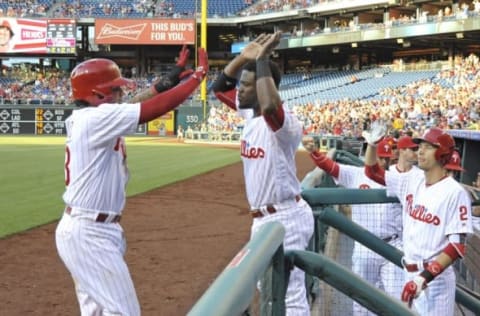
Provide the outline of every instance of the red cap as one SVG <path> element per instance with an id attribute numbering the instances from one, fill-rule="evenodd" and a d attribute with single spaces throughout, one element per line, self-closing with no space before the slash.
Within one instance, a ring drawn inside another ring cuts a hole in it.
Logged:
<path id="1" fill-rule="evenodd" d="M 396 149 L 397 145 L 397 141 L 394 137 L 390 136 L 385 136 L 383 140 L 389 144 L 392 148 L 392 149 Z"/>
<path id="2" fill-rule="evenodd" d="M 400 137 L 397 143 L 397 147 L 398 149 L 417 148 L 418 146 L 418 144 L 414 143 L 411 137 L 409 136 L 403 136 L 401 137 Z"/>
<path id="3" fill-rule="evenodd" d="M 11 26 L 8 20 L 3 20 L 0 25 L 0 27 L 4 27 L 6 28 L 11 29 Z"/>
<path id="4" fill-rule="evenodd" d="M 385 158 L 393 158 L 394 156 L 392 151 L 393 147 L 391 143 L 388 139 L 385 138 L 377 144 L 376 151 L 378 157 Z"/>
<path id="5" fill-rule="evenodd" d="M 450 159 L 446 165 L 445 164 L 444 168 L 450 171 L 461 171 L 461 172 L 465 171 L 465 169 L 461 167 L 461 158 L 458 152 L 456 151 L 454 151 Z"/>

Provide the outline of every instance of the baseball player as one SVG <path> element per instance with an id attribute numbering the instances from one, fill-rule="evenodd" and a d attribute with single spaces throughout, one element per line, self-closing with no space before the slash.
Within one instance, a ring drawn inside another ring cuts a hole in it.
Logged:
<path id="1" fill-rule="evenodd" d="M 386 259 L 367 248 L 360 243 L 355 242 L 352 257 L 352 271 L 371 284 L 382 289 L 391 296 L 398 299 L 401 293 L 404 279 L 402 270 Z M 398 203 L 382 204 L 359 204 L 351 206 L 352 214 L 352 220 L 394 247 L 401 249 L 402 223 L 401 208 Z M 312 137 L 306 135 L 301 142 L 317 166 L 332 176 L 337 184 L 347 188 L 368 189 L 384 188 L 366 176 L 363 167 L 340 164 L 329 158 L 318 150 Z M 390 159 L 394 157 L 391 142 L 385 138 L 377 147 L 378 162 L 382 169 L 388 168 Z M 353 315 L 376 315 L 354 301 L 353 310 Z"/>
<path id="2" fill-rule="evenodd" d="M 272 34 L 262 34 L 244 48 L 241 54 L 233 59 L 214 83 L 213 89 L 217 97 L 231 108 L 246 112 L 247 119 L 241 137 L 241 156 L 243 163 L 247 198 L 250 205 L 253 222 L 250 234 L 255 234 L 261 226 L 268 222 L 277 221 L 283 224 L 286 232 L 283 245 L 285 250 L 305 250 L 313 233 L 313 214 L 309 205 L 301 198 L 299 181 L 296 176 L 295 154 L 302 137 L 302 125 L 282 102 L 277 91 L 280 81 L 280 72 L 278 66 L 269 60 L 269 56 L 280 40 L 280 32 Z M 286 315 L 311 315 L 307 299 L 304 271 L 295 267 L 291 272 L 285 299 Z M 236 75 L 241 70 L 238 92 L 235 88 L 237 83 Z"/>
<path id="3" fill-rule="evenodd" d="M 119 68 L 113 61 L 106 59 L 90 59 L 79 64 L 72 70 L 70 78 L 73 98 L 77 107 L 66 121 L 65 178 L 66 189 L 63 196 L 66 207 L 56 230 L 56 246 L 60 256 L 73 278 L 81 315 L 140 315 L 140 307 L 129 271 L 124 258 L 126 246 L 122 228 L 119 224 L 125 203 L 125 188 L 129 177 L 126 148 L 123 136 L 134 133 L 138 124 L 147 122 L 158 117 L 180 105 L 200 84 L 208 71 L 208 58 L 204 49 L 198 48 L 198 67 L 188 79 L 166 91 L 158 93 L 163 87 L 161 82 L 153 85 L 151 91 L 140 95 L 154 95 L 150 98 L 136 103 L 120 103 L 123 96 L 122 87 L 130 85 L 131 81 L 121 76 Z"/>
<path id="4" fill-rule="evenodd" d="M 367 139 L 369 144 L 367 148 L 365 160 L 365 173 L 372 179 L 382 184 L 386 184 L 387 192 L 397 197 L 402 202 L 404 231 L 403 237 L 404 255 L 403 262 L 406 273 L 406 281 L 401 296 L 402 301 L 414 307 L 420 315 L 454 315 L 455 291 L 455 273 L 451 265 L 456 260 L 463 257 L 465 253 L 465 240 L 468 234 L 472 234 L 471 202 L 468 194 L 459 183 L 447 175 L 446 164 L 450 159 L 454 151 L 455 143 L 452 137 L 439 128 L 432 128 L 425 131 L 422 137 L 413 140 L 419 144 L 418 157 L 418 167 L 423 170 L 425 176 L 421 177 L 414 173 L 399 174 L 381 169 L 376 163 L 376 151 L 374 147 L 381 134 L 373 129 Z"/>

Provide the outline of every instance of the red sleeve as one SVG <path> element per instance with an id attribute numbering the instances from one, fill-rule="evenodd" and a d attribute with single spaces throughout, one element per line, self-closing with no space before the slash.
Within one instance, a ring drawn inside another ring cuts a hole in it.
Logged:
<path id="1" fill-rule="evenodd" d="M 385 178 L 385 170 L 381 169 L 377 162 L 377 164 L 370 166 L 366 165 L 365 168 L 365 173 L 367 177 L 380 184 L 385 186 L 386 185 Z"/>
<path id="2" fill-rule="evenodd" d="M 310 155 L 313 160 L 317 166 L 326 172 L 326 173 L 335 178 L 338 178 L 339 174 L 339 167 L 338 163 L 333 160 L 329 158 L 324 154 L 319 152 L 312 152 Z"/>
<path id="3" fill-rule="evenodd" d="M 276 131 L 282 127 L 284 122 L 285 116 L 284 110 L 282 105 L 280 105 L 275 113 L 270 115 L 263 114 L 263 116 L 266 122 L 270 127 L 273 131 Z"/>
<path id="4" fill-rule="evenodd" d="M 139 123 L 144 123 L 152 120 L 172 110 L 183 102 L 193 93 L 200 83 L 198 79 L 194 77 L 191 77 L 179 85 L 156 95 L 148 100 L 141 102 L 140 107 L 140 114 Z"/>
<path id="5" fill-rule="evenodd" d="M 236 89 L 232 89 L 224 92 L 215 92 L 216 97 L 222 102 L 232 109 L 236 111 L 237 110 L 236 105 L 236 95 L 237 91 Z"/>

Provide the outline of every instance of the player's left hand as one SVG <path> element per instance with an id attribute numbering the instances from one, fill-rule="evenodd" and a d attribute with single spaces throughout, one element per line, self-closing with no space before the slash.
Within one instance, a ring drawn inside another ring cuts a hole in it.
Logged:
<path id="1" fill-rule="evenodd" d="M 419 275 L 416 275 L 414 279 L 406 283 L 403 289 L 401 296 L 402 301 L 408 304 L 409 308 L 411 308 L 414 299 L 418 297 L 423 289 L 425 289 L 427 285 L 426 284 L 426 279 Z"/>
<path id="2" fill-rule="evenodd" d="M 189 48 L 188 50 L 187 45 L 183 45 L 183 46 L 179 54 L 176 65 L 182 68 L 182 69 L 185 68 L 187 62 L 190 54 Z"/>
<path id="3" fill-rule="evenodd" d="M 302 139 L 302 144 L 305 149 L 310 153 L 311 153 L 317 150 L 314 139 L 312 136 L 304 136 Z"/>

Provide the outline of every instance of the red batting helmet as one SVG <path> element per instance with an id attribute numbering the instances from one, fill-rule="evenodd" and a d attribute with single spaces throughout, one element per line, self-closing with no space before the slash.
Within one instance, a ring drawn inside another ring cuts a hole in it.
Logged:
<path id="1" fill-rule="evenodd" d="M 435 159 L 443 165 L 447 164 L 451 158 L 454 151 L 455 146 L 455 142 L 452 136 L 448 134 L 440 128 L 432 127 L 434 128 L 427 129 L 421 138 L 415 138 L 412 140 L 416 143 L 427 142 L 437 147 L 435 154 Z"/>
<path id="2" fill-rule="evenodd" d="M 134 84 L 131 80 L 122 77 L 120 70 L 117 64 L 111 60 L 100 58 L 95 58 L 83 62 L 79 64 L 72 70 L 70 78 L 72 90 L 72 96 L 74 101 L 83 101 L 88 103 L 89 105 L 96 106 L 102 103 L 112 102 L 112 88 L 115 87 L 130 86 Z"/>

